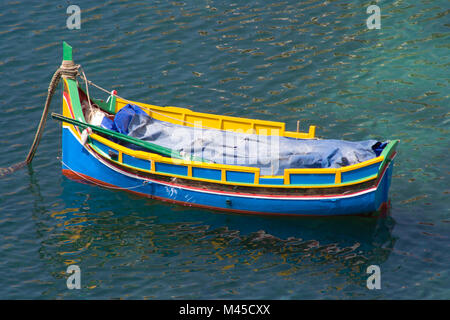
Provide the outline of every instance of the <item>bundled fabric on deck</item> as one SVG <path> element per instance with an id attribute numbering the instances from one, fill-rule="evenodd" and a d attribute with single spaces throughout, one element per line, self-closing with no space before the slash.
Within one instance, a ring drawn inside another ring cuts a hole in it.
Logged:
<path id="1" fill-rule="evenodd" d="M 261 168 L 261 175 L 282 175 L 285 168 L 334 168 L 346 166 L 362 162 L 377 157 L 385 145 L 375 140 L 369 140 L 354 142 L 339 140 L 298 139 L 279 136 L 275 135 L 267 136 L 249 133 L 225 131 L 214 129 L 188 127 L 157 120 L 150 117 L 137 106 L 129 104 L 117 112 L 113 124 L 107 125 L 119 132 L 143 140 L 167 147 L 185 154 L 203 158 L 218 163 L 224 164 L 257 167 Z"/>

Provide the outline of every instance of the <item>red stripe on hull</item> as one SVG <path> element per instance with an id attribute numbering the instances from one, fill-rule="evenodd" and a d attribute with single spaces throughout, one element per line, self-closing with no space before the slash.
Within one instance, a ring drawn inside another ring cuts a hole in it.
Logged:
<path id="1" fill-rule="evenodd" d="M 130 193 L 134 194 L 148 198 L 176 204 L 181 205 L 188 207 L 193 207 L 217 211 L 245 214 L 272 216 L 307 217 L 315 217 L 322 218 L 328 216 L 316 215 L 295 214 L 277 213 L 258 212 L 254 211 L 240 210 L 223 208 L 185 202 L 177 200 L 170 199 L 147 194 L 119 187 L 85 175 L 71 170 L 66 169 L 62 169 L 62 173 L 68 178 L 82 183 L 89 184 L 88 182 L 109 188 L 113 188 L 117 190 L 126 191 Z M 359 214 L 339 215 L 340 217 L 351 216 L 364 216 L 373 217 L 372 213 L 367 213 L 363 214 Z"/>
<path id="2" fill-rule="evenodd" d="M 113 166 L 115 169 L 123 171 L 129 174 L 137 176 L 139 178 L 148 180 L 154 182 L 158 183 L 158 182 L 175 187 L 186 188 L 202 192 L 213 192 L 219 194 L 229 194 L 231 193 L 237 196 L 251 196 L 258 197 L 262 194 L 256 194 L 235 192 L 227 191 L 228 192 L 211 189 L 205 189 L 173 183 L 164 181 L 165 182 L 161 182 L 157 180 L 147 178 L 137 174 L 128 171 L 124 168 L 113 163 L 109 163 L 109 165 Z M 278 198 L 290 198 L 294 199 L 309 198 L 313 197 L 316 198 L 333 198 L 343 196 L 344 194 L 323 195 L 305 196 L 276 195 L 270 195 L 264 194 L 263 197 Z M 349 196 L 358 194 L 365 191 L 378 188 L 379 184 L 387 169 L 389 165 L 386 165 L 381 173 L 377 179 L 376 184 L 368 189 L 360 190 L 356 192 L 346 193 L 345 196 Z M 391 160 L 395 157 L 396 153 L 395 151 L 390 158 Z M 95 155 L 101 157 L 93 150 Z"/>

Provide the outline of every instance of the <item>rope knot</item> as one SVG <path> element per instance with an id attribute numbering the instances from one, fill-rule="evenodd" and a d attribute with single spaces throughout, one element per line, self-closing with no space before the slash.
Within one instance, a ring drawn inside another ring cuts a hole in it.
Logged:
<path id="1" fill-rule="evenodd" d="M 80 65 L 75 64 L 73 61 L 63 60 L 61 65 L 59 69 L 62 76 L 69 78 L 75 79 L 79 74 L 78 70 L 80 67 Z"/>

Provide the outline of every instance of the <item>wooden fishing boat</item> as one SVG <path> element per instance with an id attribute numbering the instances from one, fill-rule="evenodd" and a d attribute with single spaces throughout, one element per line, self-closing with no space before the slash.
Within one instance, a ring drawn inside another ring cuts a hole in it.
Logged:
<path id="1" fill-rule="evenodd" d="M 123 135 L 99 129 L 86 121 L 83 105 L 94 105 L 112 117 L 130 102 L 113 93 L 106 102 L 89 97 L 89 91 L 74 78 L 63 76 L 63 116 L 52 115 L 62 121 L 62 173 L 69 178 L 109 188 L 123 190 L 147 197 L 189 206 L 252 214 L 293 215 L 349 215 L 375 212 L 387 206 L 389 189 L 398 140 L 388 141 L 379 155 L 362 163 L 334 168 L 286 168 L 281 175 L 263 175 L 258 167 L 214 163 L 197 159 L 170 156 L 157 146 L 143 143 L 139 151 L 123 143 L 127 138 Z M 315 139 L 315 126 L 310 126 L 308 132 L 286 132 L 284 123 L 202 113 L 183 108 L 171 107 L 161 107 L 142 103 L 132 102 L 141 107 L 152 118 L 174 124 L 188 127 L 197 122 L 218 130 L 233 131 L 250 129 L 257 135 L 272 134 L 295 139 Z M 63 49 L 64 61 L 70 63 L 72 59 L 72 48 L 64 42 Z M 130 138 L 132 143 L 139 145 L 138 139 Z"/>

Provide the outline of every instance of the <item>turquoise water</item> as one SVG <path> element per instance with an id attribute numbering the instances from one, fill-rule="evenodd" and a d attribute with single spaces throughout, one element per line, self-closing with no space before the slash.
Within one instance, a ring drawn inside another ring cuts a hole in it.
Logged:
<path id="1" fill-rule="evenodd" d="M 62 59 L 61 42 L 68 41 L 74 48 L 74 61 L 82 65 L 89 79 L 131 100 L 190 108 L 199 111 L 287 122 L 288 130 L 295 131 L 297 119 L 301 121 L 301 130 L 314 123 L 318 137 L 354 140 L 373 139 L 401 139 L 390 193 L 392 206 L 387 217 L 287 218 L 237 215 L 177 206 L 70 181 L 60 172 L 61 136 L 59 124 L 50 119 L 32 166 L 0 180 L 0 298 L 53 299 L 57 298 L 218 299 L 450 299 L 449 196 L 449 4 L 444 0 L 402 1 L 317 0 L 301 1 L 229 1 L 144 2 L 123 0 L 94 4 L 89 1 L 53 1 L 43 2 L 2 1 L 0 12 L 0 106 L 2 113 L 0 120 L 0 167 L 6 167 L 25 158 L 42 111 L 49 81 Z M 66 26 L 66 8 L 71 3 L 82 8 L 81 30 L 69 30 Z M 67 290 L 65 269 L 73 263 L 81 268 L 81 290 Z M 381 8 L 381 30 L 368 30 L 366 7 L 376 2 Z M 373 263 L 381 268 L 381 290 L 368 290 L 366 268 Z M 61 98 L 59 93 L 53 100 L 52 111 L 61 111 Z M 93 90 L 92 94 L 105 99 L 105 94 Z"/>

